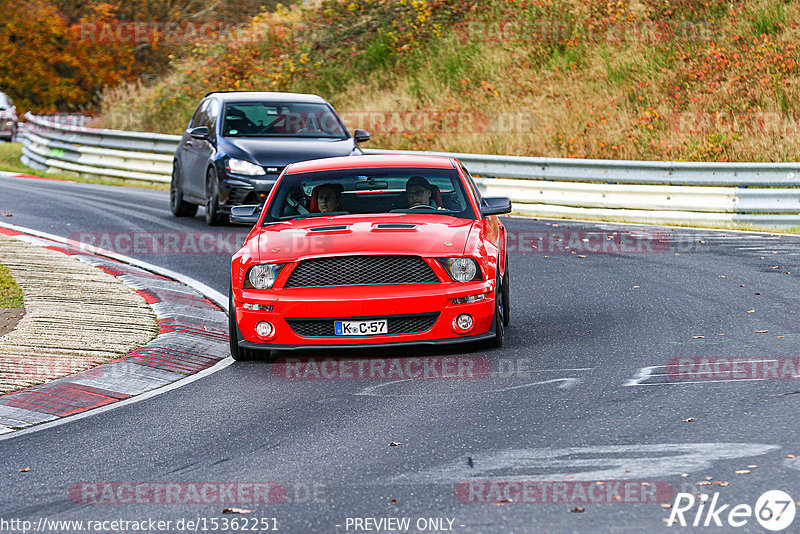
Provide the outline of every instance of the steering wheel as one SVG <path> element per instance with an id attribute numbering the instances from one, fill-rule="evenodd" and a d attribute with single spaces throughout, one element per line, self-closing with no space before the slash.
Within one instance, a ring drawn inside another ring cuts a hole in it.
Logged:
<path id="1" fill-rule="evenodd" d="M 438 209 L 426 204 L 417 204 L 419 205 L 412 206 L 407 209 L 413 210 L 416 209 Z"/>

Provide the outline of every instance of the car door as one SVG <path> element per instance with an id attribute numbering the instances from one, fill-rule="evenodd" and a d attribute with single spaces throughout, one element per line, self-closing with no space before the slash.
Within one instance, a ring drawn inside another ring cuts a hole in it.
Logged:
<path id="1" fill-rule="evenodd" d="M 205 186 L 204 182 L 205 174 L 205 166 L 199 161 L 201 156 L 199 149 L 202 141 L 191 137 L 190 131 L 195 128 L 202 125 L 206 111 L 211 99 L 206 99 L 201 102 L 193 117 L 183 135 L 180 144 L 180 160 L 182 176 L 182 187 L 184 192 L 190 196 L 197 198 L 203 198 Z"/>

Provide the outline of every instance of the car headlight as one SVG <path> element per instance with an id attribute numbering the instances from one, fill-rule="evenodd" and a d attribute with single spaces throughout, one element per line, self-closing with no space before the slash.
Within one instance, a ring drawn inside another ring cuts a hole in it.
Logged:
<path id="1" fill-rule="evenodd" d="M 272 287 L 284 264 L 263 264 L 259 265 L 255 265 L 250 268 L 244 283 L 244 288 L 267 289 Z"/>
<path id="2" fill-rule="evenodd" d="M 247 175 L 262 175 L 266 174 L 265 170 L 259 165 L 243 160 L 233 158 L 229 158 L 227 162 L 226 168 L 230 171 L 235 173 Z"/>
<path id="3" fill-rule="evenodd" d="M 440 261 L 454 281 L 459 282 L 468 282 L 480 277 L 479 271 L 477 263 L 474 259 L 465 257 L 458 257 L 456 258 L 445 258 Z"/>

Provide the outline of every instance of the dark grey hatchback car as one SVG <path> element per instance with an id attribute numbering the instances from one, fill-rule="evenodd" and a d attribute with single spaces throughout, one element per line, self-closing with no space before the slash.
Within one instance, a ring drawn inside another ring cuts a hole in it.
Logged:
<path id="1" fill-rule="evenodd" d="M 178 217 L 195 216 L 199 205 L 205 206 L 205 220 L 210 226 L 222 223 L 234 205 L 263 203 L 279 175 L 288 164 L 300 161 L 339 156 L 362 155 L 357 143 L 369 140 L 370 133 L 356 128 L 351 135 L 331 105 L 318 95 L 266 92 L 213 92 L 204 97 L 184 133 L 174 156 L 170 198 L 171 212 Z"/>

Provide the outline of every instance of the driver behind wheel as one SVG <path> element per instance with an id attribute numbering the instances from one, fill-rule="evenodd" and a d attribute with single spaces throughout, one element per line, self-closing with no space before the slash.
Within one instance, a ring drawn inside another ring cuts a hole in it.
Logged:
<path id="1" fill-rule="evenodd" d="M 440 196 L 437 188 L 428 182 L 428 180 L 421 176 L 413 176 L 407 181 L 405 189 L 410 208 L 417 206 L 429 206 L 436 209 L 441 209 L 441 206 L 436 197 Z"/>

